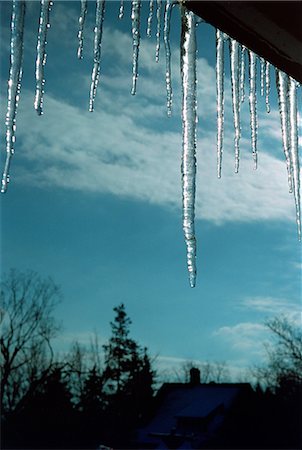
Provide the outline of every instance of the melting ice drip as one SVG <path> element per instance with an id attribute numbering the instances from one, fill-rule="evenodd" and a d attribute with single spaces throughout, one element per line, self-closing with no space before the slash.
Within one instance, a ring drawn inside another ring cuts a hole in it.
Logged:
<path id="1" fill-rule="evenodd" d="M 100 74 L 101 54 L 102 39 L 103 25 L 105 9 L 105 0 L 97 0 L 96 5 L 96 21 L 94 31 L 94 63 L 93 67 L 91 85 L 90 92 L 89 111 L 92 112 L 94 111 L 94 103 L 96 96 L 97 89 L 99 81 Z"/>
<path id="2" fill-rule="evenodd" d="M 41 0 L 40 15 L 39 27 L 38 34 L 37 53 L 36 64 L 36 93 L 34 103 L 34 107 L 39 116 L 43 114 L 43 100 L 45 80 L 44 75 L 44 67 L 46 63 L 46 59 L 47 31 L 50 26 L 49 20 L 49 16 L 52 5 L 52 1 L 46 0 Z"/>
<path id="3" fill-rule="evenodd" d="M 197 85 L 196 66 L 196 55 L 197 51 L 196 40 L 196 22 L 194 14 L 183 7 L 181 16 L 182 18 L 181 43 L 181 69 L 182 91 L 182 112 L 183 142 L 182 165 L 182 184 L 183 206 L 183 227 L 187 251 L 187 263 L 189 274 L 190 287 L 194 287 L 196 282 L 196 244 L 194 218 L 195 218 L 195 189 L 196 167 L 196 135 L 197 113 L 197 100 L 196 89 Z"/>
<path id="4" fill-rule="evenodd" d="M 257 61 L 260 65 L 260 95 L 265 96 L 266 110 L 270 112 L 270 63 L 257 55 L 219 30 L 216 30 L 216 81 L 217 103 L 217 176 L 221 178 L 222 168 L 224 121 L 224 73 L 225 69 L 224 52 L 225 41 L 229 42 L 234 129 L 235 173 L 239 171 L 240 117 L 240 105 L 245 99 L 245 68 L 247 55 L 249 66 L 249 100 L 252 156 L 257 169 L 257 144 Z M 196 24 L 200 22 L 180 1 L 182 30 L 180 43 L 181 59 L 183 144 L 182 161 L 183 227 L 187 251 L 187 262 L 191 288 L 196 285 L 196 244 L 194 219 L 195 201 L 197 107 L 196 90 L 197 79 L 196 70 L 197 51 L 196 42 Z M 289 190 L 294 193 L 299 241 L 301 238 L 301 222 L 297 111 L 297 82 L 276 68 L 276 77 L 282 133 L 282 140 L 287 169 Z M 16 129 L 16 117 L 21 87 L 22 71 L 24 21 L 26 2 L 22 0 L 13 0 L 12 5 L 10 59 L 6 121 L 6 157 L 2 179 L 1 192 L 6 192 L 8 183 L 11 158 L 14 153 Z M 156 7 L 156 37 L 155 60 L 159 60 L 162 23 L 162 15 L 164 22 L 163 39 L 165 48 L 167 108 L 167 115 L 171 117 L 172 109 L 171 58 L 170 39 L 170 26 L 172 10 L 177 1 L 166 0 L 163 14 L 163 0 L 150 0 L 146 31 L 147 36 L 151 37 L 151 29 Z M 51 0 L 41 0 L 36 63 L 36 92 L 34 106 L 39 115 L 43 114 L 44 68 L 46 61 L 47 32 L 49 27 L 49 16 L 52 4 Z M 94 33 L 94 57 L 90 91 L 89 110 L 93 111 L 100 75 L 102 38 L 105 9 L 105 0 L 96 0 L 96 13 Z M 136 93 L 138 74 L 138 63 L 140 42 L 141 0 L 132 0 L 131 5 L 132 37 L 133 52 L 132 63 L 132 95 Z M 88 0 L 81 0 L 79 23 L 77 57 L 83 59 L 84 29 L 88 5 Z M 124 0 L 120 0 L 118 15 L 119 19 L 124 18 Z"/>
<path id="5" fill-rule="evenodd" d="M 25 6 L 25 1 L 13 2 L 11 26 L 10 62 L 10 68 L 8 84 L 8 97 L 6 119 L 6 159 L 2 178 L 1 191 L 2 193 L 6 192 L 9 181 L 9 171 L 11 159 L 14 153 L 15 136 L 16 128 L 16 116 L 20 93 L 21 87 L 23 52 L 23 36 L 24 28 Z"/>
<path id="6" fill-rule="evenodd" d="M 258 159 L 257 138 L 258 123 L 257 118 L 257 60 L 260 65 L 260 81 L 261 95 L 265 96 L 266 112 L 270 113 L 270 63 L 238 43 L 219 30 L 216 30 L 216 80 L 217 102 L 217 172 L 219 179 L 221 175 L 221 170 L 224 121 L 224 41 L 229 40 L 230 53 L 232 96 L 233 115 L 235 135 L 234 139 L 235 153 L 235 172 L 239 171 L 240 105 L 245 99 L 245 58 L 248 53 L 249 73 L 249 98 L 251 141 L 252 152 L 255 169 L 257 168 Z M 297 100 L 297 91 L 298 83 L 288 75 L 276 69 L 276 77 L 280 116 L 281 120 L 282 139 L 288 175 L 289 193 L 294 192 L 298 238 L 301 242 L 301 219 L 300 196 L 300 175 L 298 145 Z"/>

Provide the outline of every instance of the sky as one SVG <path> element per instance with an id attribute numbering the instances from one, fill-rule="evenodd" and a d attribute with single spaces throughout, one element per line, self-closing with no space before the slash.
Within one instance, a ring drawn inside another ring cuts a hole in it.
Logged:
<path id="1" fill-rule="evenodd" d="M 75 339 L 88 346 L 93 332 L 98 333 L 101 345 L 109 338 L 114 306 L 123 302 L 132 321 L 131 334 L 141 345 L 147 346 L 159 369 L 176 371 L 184 361 L 225 361 L 238 377 L 249 367 L 262 362 L 265 354 L 263 344 L 269 337 L 263 322 L 282 313 L 299 324 L 301 320 L 301 246 L 297 238 L 293 196 L 288 193 L 286 167 L 283 154 L 273 68 L 270 115 L 265 112 L 265 102 L 258 91 L 259 142 L 259 168 L 254 171 L 251 146 L 248 101 L 241 106 L 242 127 L 240 173 L 234 174 L 234 138 L 228 56 L 226 53 L 225 128 L 222 179 L 216 177 L 216 97 L 215 74 L 215 29 L 204 22 L 198 26 L 198 118 L 196 216 L 197 258 L 197 286 L 190 289 L 186 267 L 186 252 L 182 230 L 181 191 L 181 89 L 179 63 L 180 20 L 177 8 L 173 11 L 171 31 L 173 110 L 172 119 L 166 116 L 165 67 L 164 45 L 162 41 L 159 64 L 155 62 L 155 21 L 151 38 L 145 37 L 149 2 L 143 2 L 137 95 L 130 95 L 132 80 L 132 50 L 130 2 L 125 2 L 125 18 L 118 21 L 119 1 L 108 1 L 106 7 L 102 48 L 101 76 L 93 113 L 88 112 L 89 95 L 93 57 L 93 35 L 95 2 L 90 1 L 84 35 L 84 59 L 77 60 L 77 37 L 80 2 L 55 1 L 50 15 L 45 72 L 44 114 L 39 117 L 34 110 L 36 44 L 40 2 L 27 2 L 22 89 L 17 117 L 17 134 L 8 192 L 1 196 L 1 274 L 12 268 L 35 270 L 43 276 L 49 276 L 62 288 L 63 300 L 56 311 L 56 318 L 63 323 L 63 330 L 56 342 L 57 349 L 67 349 Z M 5 156 L 5 121 L 10 38 L 11 2 L 0 2 L 1 22 L 1 106 L 1 161 L 3 167 Z"/>

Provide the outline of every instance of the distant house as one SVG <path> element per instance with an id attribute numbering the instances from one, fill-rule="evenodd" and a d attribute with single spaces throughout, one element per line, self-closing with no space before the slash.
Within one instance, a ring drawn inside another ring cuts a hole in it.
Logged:
<path id="1" fill-rule="evenodd" d="M 191 369 L 191 383 L 164 383 L 157 395 L 157 409 L 153 418 L 145 427 L 138 430 L 136 444 L 136 448 L 147 449 L 199 449 L 220 446 L 223 442 L 223 435 L 225 439 L 225 426 L 227 422 L 227 430 L 234 429 L 242 422 L 242 411 L 248 408 L 254 393 L 250 385 L 245 383 L 224 383 L 218 384 L 214 383 L 206 384 L 200 383 L 200 374 L 198 369 Z"/>

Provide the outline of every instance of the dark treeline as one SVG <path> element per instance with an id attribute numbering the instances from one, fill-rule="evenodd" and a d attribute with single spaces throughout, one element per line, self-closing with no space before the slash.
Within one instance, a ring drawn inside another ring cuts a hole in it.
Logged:
<path id="1" fill-rule="evenodd" d="M 155 372 L 147 350 L 130 337 L 130 320 L 122 303 L 114 308 L 111 335 L 107 342 L 101 348 L 96 335 L 88 349 L 75 342 L 68 354 L 59 357 L 54 354 L 52 343 L 60 328 L 54 318 L 54 310 L 60 298 L 60 291 L 51 279 L 43 279 L 35 273 L 29 272 L 22 273 L 12 270 L 1 283 L 1 403 L 2 449 L 54 448 L 96 449 L 101 445 L 116 448 L 135 448 L 135 431 L 148 422 L 157 409 L 159 398 L 154 395 Z M 275 340 L 268 350 L 268 359 L 265 365 L 254 369 L 252 374 L 260 382 L 247 402 L 242 400 L 224 422 L 220 434 L 208 448 L 301 448 L 301 428 L 302 342 L 301 330 L 283 317 L 266 322 Z M 226 370 L 224 363 L 214 367 L 206 366 L 201 369 L 206 379 L 201 375 L 204 382 L 221 382 Z M 184 371 L 189 372 L 189 365 Z"/>
<path id="2" fill-rule="evenodd" d="M 1 338 L 1 394 L 2 448 L 95 448 L 104 443 L 119 448 L 132 441 L 134 428 L 144 424 L 152 412 L 154 375 L 147 349 L 140 346 L 130 336 L 130 319 L 126 314 L 124 303 L 114 308 L 114 319 L 111 323 L 112 334 L 107 343 L 100 348 L 96 336 L 88 351 L 75 342 L 69 353 L 63 357 L 55 357 L 51 341 L 59 329 L 53 318 L 53 312 L 61 294 L 51 279 L 43 280 L 36 273 L 11 271 L 2 284 L 1 303 L 3 314 Z"/>

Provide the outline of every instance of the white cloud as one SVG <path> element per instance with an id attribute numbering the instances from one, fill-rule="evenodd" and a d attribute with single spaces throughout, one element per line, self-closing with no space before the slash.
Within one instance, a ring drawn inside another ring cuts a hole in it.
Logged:
<path id="1" fill-rule="evenodd" d="M 32 106 L 32 95 L 24 91 L 19 115 L 17 148 L 20 140 L 23 149 L 17 149 L 12 171 L 12 180 L 16 169 L 19 181 L 29 184 L 43 186 L 56 186 L 80 191 L 108 193 L 144 201 L 159 205 L 180 208 L 181 200 L 180 173 L 181 151 L 181 133 L 151 128 L 149 108 L 154 109 L 154 105 L 143 107 L 139 99 L 131 115 L 123 110 L 121 115 L 116 113 L 117 105 L 110 111 L 105 105 L 111 101 L 109 93 L 102 93 L 102 105 L 106 110 L 98 109 L 92 114 L 48 96 L 45 102 L 45 115 L 40 119 L 29 112 Z M 268 153 L 261 152 L 258 172 L 252 169 L 252 159 L 250 155 L 243 154 L 241 161 L 241 171 L 238 175 L 233 173 L 232 137 L 226 137 L 222 180 L 216 178 L 216 161 L 215 134 L 203 130 L 198 142 L 197 156 L 198 160 L 196 207 L 196 216 L 217 223 L 228 221 L 275 220 L 295 220 L 293 199 L 288 195 L 285 164 Z M 20 152 L 30 163 L 30 169 L 26 163 L 18 173 L 15 165 Z M 143 119 L 148 123 L 142 125 L 136 121 Z M 248 142 L 243 139 L 243 153 Z"/>
<path id="2" fill-rule="evenodd" d="M 126 66 L 131 69 L 131 36 L 105 27 L 103 52 L 105 57 L 115 57 L 121 70 L 111 73 L 105 70 L 101 77 L 95 112 L 92 114 L 46 93 L 44 104 L 45 115 L 39 118 L 32 112 L 33 93 L 22 91 L 17 121 L 17 136 L 16 153 L 11 170 L 11 180 L 38 186 L 53 186 L 81 191 L 112 194 L 167 207 L 181 209 L 181 123 L 179 117 L 180 100 L 179 71 L 179 49 L 172 47 L 172 64 L 174 68 L 173 82 L 175 106 L 175 119 L 165 118 L 165 104 L 164 61 L 157 65 L 154 61 L 154 45 L 144 38 L 141 46 L 139 67 L 144 76 L 140 77 L 136 97 L 130 96 L 131 79 L 123 73 Z M 203 58 L 198 59 L 199 118 L 197 158 L 198 162 L 196 202 L 196 216 L 217 224 L 229 221 L 295 220 L 294 201 L 288 194 L 285 162 L 273 155 L 270 146 L 276 146 L 279 122 L 276 112 L 262 118 L 262 126 L 266 130 L 262 136 L 258 170 L 254 172 L 249 139 L 242 135 L 240 174 L 234 174 L 233 130 L 231 117 L 229 80 L 226 80 L 226 130 L 224 142 L 223 175 L 221 181 L 216 178 L 216 114 L 215 71 Z M 247 113 L 243 111 L 242 120 L 248 127 L 249 119 Z M 161 84 L 153 77 L 156 72 L 161 72 Z M 19 153 L 25 157 L 25 164 L 18 163 Z M 83 83 L 88 87 L 90 72 Z M 79 87 L 70 84 L 70 91 Z"/>
<path id="3" fill-rule="evenodd" d="M 245 298 L 242 302 L 242 306 L 246 309 L 268 314 L 271 316 L 278 316 L 283 315 L 288 317 L 292 321 L 296 323 L 301 323 L 301 304 L 296 303 L 285 298 L 278 298 L 266 296 L 257 296 L 255 297 L 249 297 Z"/>
<path id="4" fill-rule="evenodd" d="M 266 327 L 262 324 L 251 322 L 242 322 L 232 326 L 224 326 L 214 331 L 213 336 L 221 339 L 234 350 L 241 352 L 249 352 L 249 359 L 252 355 L 263 356 L 263 343 L 266 338 L 267 332 Z"/>

